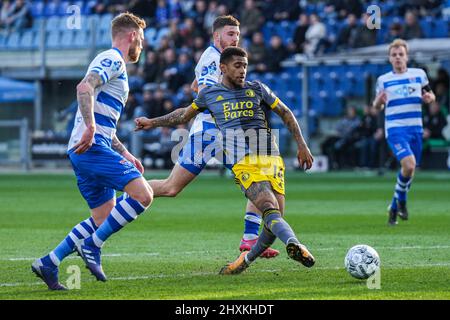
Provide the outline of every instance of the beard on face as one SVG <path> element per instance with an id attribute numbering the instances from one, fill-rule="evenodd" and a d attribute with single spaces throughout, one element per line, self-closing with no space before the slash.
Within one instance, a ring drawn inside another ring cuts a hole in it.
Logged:
<path id="1" fill-rule="evenodd" d="M 220 45 L 223 50 L 228 47 L 232 45 L 227 43 L 221 38 L 219 40 Z"/>
<path id="2" fill-rule="evenodd" d="M 128 54 L 130 62 L 135 63 L 139 60 L 140 52 L 138 52 L 138 47 L 137 43 L 135 43 L 130 47 L 129 52 L 129 54 Z"/>

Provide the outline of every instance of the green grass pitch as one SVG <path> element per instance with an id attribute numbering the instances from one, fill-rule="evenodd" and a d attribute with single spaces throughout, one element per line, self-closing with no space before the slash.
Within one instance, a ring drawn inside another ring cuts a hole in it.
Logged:
<path id="1" fill-rule="evenodd" d="M 74 265 L 81 268 L 80 288 L 65 292 L 51 292 L 30 271 L 31 262 L 55 247 L 77 223 L 88 216 L 88 208 L 78 192 L 75 179 L 72 175 L 13 174 L 0 176 L 0 299 L 271 299 L 450 299 L 450 176 L 448 172 L 438 173 L 418 172 L 409 195 L 410 220 L 393 228 L 387 226 L 386 208 L 393 193 L 395 174 L 390 173 L 382 177 L 354 173 L 332 174 L 314 174 L 288 173 L 286 178 L 287 186 L 286 218 L 302 241 L 308 246 L 318 261 L 312 269 L 308 269 L 289 259 L 281 242 L 277 240 L 274 246 L 282 252 L 276 259 L 259 259 L 244 273 L 238 276 L 219 276 L 218 272 L 225 263 L 234 260 L 238 253 L 238 244 L 242 235 L 245 198 L 230 178 L 220 178 L 214 173 L 201 175 L 176 199 L 157 198 L 150 209 L 136 221 L 111 238 L 103 250 L 104 269 L 110 280 L 105 283 L 96 282 L 84 267 L 80 258 L 73 255 L 62 263 L 60 271 L 61 282 L 65 284 L 71 275 L 68 271 Z M 368 289 L 366 282 L 351 278 L 343 268 L 344 257 L 349 247 L 361 243 L 372 245 L 378 252 L 381 259 L 380 289 Z"/>

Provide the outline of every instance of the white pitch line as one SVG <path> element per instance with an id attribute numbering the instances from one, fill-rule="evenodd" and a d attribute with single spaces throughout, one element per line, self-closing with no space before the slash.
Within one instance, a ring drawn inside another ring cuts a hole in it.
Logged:
<path id="1" fill-rule="evenodd" d="M 218 272 L 194 272 L 192 273 L 166 274 L 144 275 L 140 276 L 122 277 L 114 277 L 108 278 L 108 281 L 125 281 L 148 280 L 153 279 L 176 278 L 183 278 L 197 276 L 207 276 L 218 275 Z M 448 263 L 442 262 L 444 263 L 420 264 L 404 266 L 406 265 L 382 265 L 382 268 L 387 268 L 412 267 L 450 267 L 450 262 Z M 0 287 L 36 286 L 40 286 L 44 285 L 43 282 L 33 282 L 31 283 L 0 283 Z M 263 269 L 261 270 L 253 270 L 252 273 L 263 273 L 284 272 L 280 269 Z M 315 267 L 314 270 L 344 270 L 344 266 L 334 266 L 332 267 Z M 291 268 L 286 271 L 298 271 L 298 268 Z M 90 279 L 88 282 L 93 282 L 95 281 Z"/>
<path id="2" fill-rule="evenodd" d="M 437 245 L 435 246 L 396 246 L 376 247 L 377 250 L 430 250 L 449 249 L 450 245 Z M 148 253 L 117 253 L 103 254 L 102 257 L 122 257 L 131 256 L 135 257 L 156 256 L 164 255 L 164 252 L 152 252 Z M 177 252 L 177 255 L 189 255 L 204 254 L 205 252 L 221 254 L 224 253 L 232 253 L 232 250 L 216 250 L 212 251 L 210 250 L 208 251 L 189 251 Z M 0 261 L 34 261 L 38 257 L 18 257 L 16 258 L 0 258 Z M 343 250 L 343 247 L 337 248 L 318 248 L 311 251 L 330 251 Z M 77 256 L 70 256 L 65 259 L 77 259 Z"/>

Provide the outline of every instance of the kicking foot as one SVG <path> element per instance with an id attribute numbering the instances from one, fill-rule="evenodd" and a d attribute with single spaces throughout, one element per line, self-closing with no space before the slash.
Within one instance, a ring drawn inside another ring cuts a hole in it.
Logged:
<path id="1" fill-rule="evenodd" d="M 242 239 L 240 245 L 239 249 L 241 252 L 246 251 L 250 251 L 251 249 L 256 243 L 258 239 L 248 240 L 246 240 Z M 262 258 L 266 258 L 268 259 L 273 258 L 279 255 L 279 251 L 275 249 L 269 247 L 259 256 Z"/>
<path id="2" fill-rule="evenodd" d="M 313 266 L 315 263 L 315 259 L 313 256 L 305 246 L 301 244 L 293 243 L 288 243 L 286 247 L 287 252 L 289 257 L 294 260 L 298 261 L 304 265 L 304 266 L 309 268 Z"/>
<path id="3" fill-rule="evenodd" d="M 37 259 L 32 263 L 31 268 L 32 272 L 38 277 L 43 280 L 48 287 L 49 290 L 53 290 L 58 291 L 68 290 L 66 287 L 59 283 L 58 276 L 58 267 L 54 266 L 46 266 L 42 263 L 41 259 Z"/>
<path id="4" fill-rule="evenodd" d="M 101 250 L 95 246 L 89 246 L 84 243 L 85 241 L 76 244 L 76 249 L 78 253 L 81 257 L 85 263 L 87 268 L 90 270 L 91 274 L 95 276 L 98 281 L 106 282 L 107 278 L 102 268 L 101 261 Z"/>
<path id="5" fill-rule="evenodd" d="M 388 225 L 391 226 L 395 226 L 399 223 L 397 221 L 397 217 L 398 211 L 393 209 L 392 209 L 391 205 L 389 205 L 388 210 L 388 217 L 389 215 L 388 221 Z"/>
<path id="6" fill-rule="evenodd" d="M 408 220 L 409 216 L 408 210 L 407 209 L 406 202 L 400 201 L 398 203 L 398 216 L 403 220 Z"/>
<path id="7" fill-rule="evenodd" d="M 243 251 L 240 255 L 234 262 L 230 263 L 225 266 L 220 270 L 219 274 L 224 275 L 232 275 L 239 274 L 246 270 L 247 269 L 249 265 L 245 262 L 245 256 L 250 252 L 248 251 Z"/>

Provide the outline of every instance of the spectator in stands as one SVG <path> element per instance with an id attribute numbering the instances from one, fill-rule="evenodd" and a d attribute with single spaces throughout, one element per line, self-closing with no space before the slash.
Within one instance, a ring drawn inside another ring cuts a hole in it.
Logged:
<path id="1" fill-rule="evenodd" d="M 175 50 L 170 48 L 164 52 L 163 59 L 163 65 L 162 69 L 163 77 L 163 82 L 166 83 L 168 89 L 173 92 L 177 90 L 180 85 L 181 77 L 178 73 L 177 64 L 177 56 Z"/>
<path id="2" fill-rule="evenodd" d="M 147 118 L 148 117 L 158 117 L 163 115 L 164 113 L 164 102 L 165 98 L 164 91 L 161 87 L 158 87 L 154 92 L 153 96 L 149 94 L 148 90 L 144 90 L 144 110 Z"/>
<path id="3" fill-rule="evenodd" d="M 31 28 L 33 24 L 33 19 L 28 1 L 22 0 L 17 0 L 10 4 L 5 4 L 5 13 L 3 13 L 3 5 L 2 8 L 2 15 L 4 15 L 3 26 L 3 28 L 7 33 L 12 32 L 20 32 L 27 28 Z"/>
<path id="4" fill-rule="evenodd" d="M 131 0 L 128 7 L 128 10 L 134 14 L 148 20 L 152 19 L 154 17 L 156 8 L 155 2 L 152 0 Z"/>
<path id="5" fill-rule="evenodd" d="M 184 44 L 184 39 L 178 27 L 179 24 L 174 20 L 172 20 L 169 24 L 169 32 L 167 35 L 169 42 L 173 47 L 177 48 L 181 48 Z"/>
<path id="6" fill-rule="evenodd" d="M 127 4 L 125 4 L 123 0 L 107 0 L 103 1 L 105 4 L 107 11 L 114 15 L 116 15 L 127 10 Z"/>
<path id="7" fill-rule="evenodd" d="M 423 37 L 423 33 L 420 25 L 415 14 L 413 12 L 409 11 L 405 14 L 405 26 L 403 32 L 402 37 L 404 40 L 408 40 L 417 38 L 421 38 Z"/>
<path id="8" fill-rule="evenodd" d="M 185 107 L 189 105 L 194 99 L 193 92 L 189 84 L 185 83 L 179 90 L 175 98 L 176 101 L 176 105 L 180 107 Z"/>
<path id="9" fill-rule="evenodd" d="M 169 25 L 170 19 L 170 9 L 166 1 L 167 0 L 158 0 L 157 5 L 155 12 L 155 19 L 157 27 L 166 27 Z"/>
<path id="10" fill-rule="evenodd" d="M 298 53 L 303 53 L 304 49 L 304 45 L 306 40 L 306 32 L 309 26 L 309 16 L 303 13 L 298 16 L 298 18 L 297 25 L 294 34 L 292 43 L 289 44 L 289 49 L 291 52 Z"/>
<path id="11" fill-rule="evenodd" d="M 8 14 L 10 10 L 11 5 L 11 1 L 7 0 L 6 0 L 2 2 L 2 5 L 0 9 L 0 34 L 5 33 L 6 33 L 7 25 Z"/>
<path id="12" fill-rule="evenodd" d="M 287 58 L 289 54 L 288 50 L 284 45 L 281 37 L 277 35 L 273 35 L 270 40 L 270 45 L 268 51 L 271 54 L 267 54 L 265 61 L 267 66 L 267 72 L 273 72 L 277 73 L 281 71 L 281 62 Z"/>
<path id="13" fill-rule="evenodd" d="M 359 48 L 371 46 L 376 45 L 377 29 L 371 29 L 367 28 L 367 22 L 370 17 L 366 12 L 362 16 L 361 22 L 357 27 L 355 36 L 353 39 L 354 42 L 351 45 L 352 48 Z"/>
<path id="14" fill-rule="evenodd" d="M 171 20 L 172 21 L 177 23 L 181 20 L 183 16 L 182 7 L 180 3 L 180 0 L 169 0 L 168 4 L 170 13 L 169 13 Z"/>
<path id="15" fill-rule="evenodd" d="M 212 34 L 212 27 L 215 19 L 217 18 L 218 14 L 218 5 L 217 1 L 214 0 L 209 3 L 208 8 L 205 15 L 204 22 L 204 29 L 208 31 L 208 35 L 211 36 Z"/>
<path id="16" fill-rule="evenodd" d="M 347 50 L 354 47 L 356 37 L 358 30 L 357 17 L 353 14 L 349 14 L 346 21 L 346 25 L 342 28 L 341 29 L 336 40 L 336 47 L 338 51 L 342 51 Z"/>
<path id="17" fill-rule="evenodd" d="M 440 106 L 437 101 L 429 104 L 428 112 L 424 114 L 423 121 L 423 126 L 424 130 L 423 135 L 424 140 L 433 139 L 444 139 L 442 132 L 443 128 L 448 124 L 446 118 L 442 112 Z"/>
<path id="18" fill-rule="evenodd" d="M 355 157 L 352 151 L 353 144 L 357 139 L 358 129 L 360 125 L 361 121 L 357 114 L 355 107 L 347 107 L 346 112 L 346 116 L 337 123 L 335 133 L 327 138 L 322 144 L 322 153 L 328 157 L 331 169 L 338 169 L 348 165 L 354 164 Z"/>
<path id="19" fill-rule="evenodd" d="M 358 151 L 358 166 L 365 168 L 375 168 L 377 164 L 379 145 L 383 138 L 383 134 L 380 135 L 378 124 L 378 111 L 374 108 L 369 107 L 371 106 L 364 106 L 364 112 L 358 132 L 358 140 L 355 144 L 355 146 Z"/>
<path id="20" fill-rule="evenodd" d="M 205 18 L 207 11 L 207 3 L 203 0 L 196 0 L 195 5 L 194 21 L 195 23 L 196 28 L 199 29 L 203 30 L 204 28 Z"/>
<path id="21" fill-rule="evenodd" d="M 151 50 L 147 52 L 146 56 L 146 60 L 141 74 L 144 78 L 144 82 L 147 83 L 159 83 L 161 80 L 161 64 L 159 60 L 158 55 L 152 50 Z"/>
<path id="22" fill-rule="evenodd" d="M 395 22 L 390 26 L 389 31 L 385 37 L 384 38 L 384 42 L 386 43 L 390 43 L 396 39 L 401 38 L 403 33 L 403 28 L 401 24 L 397 22 Z"/>
<path id="23" fill-rule="evenodd" d="M 178 91 L 181 86 L 186 83 L 190 83 L 194 80 L 195 76 L 194 71 L 194 66 L 192 61 L 189 55 L 185 52 L 183 52 L 179 54 L 177 64 L 177 71 L 178 81 L 174 87 L 174 92 Z"/>
<path id="24" fill-rule="evenodd" d="M 449 88 L 442 82 L 438 82 L 435 86 L 435 88 L 436 100 L 443 110 L 448 114 L 450 114 Z"/>
<path id="25" fill-rule="evenodd" d="M 253 35 L 253 34 L 261 29 L 264 22 L 264 17 L 259 9 L 256 5 L 254 0 L 245 0 L 244 7 L 239 10 L 240 14 L 240 24 L 241 38 L 245 38 L 250 39 Z"/>
<path id="26" fill-rule="evenodd" d="M 134 121 L 136 108 L 140 105 L 137 99 L 134 91 L 130 91 L 128 97 L 125 107 L 121 116 L 121 122 L 129 120 Z"/>
<path id="27" fill-rule="evenodd" d="M 250 72 L 252 70 L 258 73 L 262 73 L 267 71 L 266 60 L 268 56 L 268 51 L 264 42 L 264 38 L 262 32 L 255 32 L 252 37 L 252 41 L 249 46 L 248 51 L 248 56 L 249 64 L 248 68 Z"/>
<path id="28" fill-rule="evenodd" d="M 304 48 L 304 52 L 309 56 L 314 56 L 320 50 L 321 44 L 326 38 L 326 28 L 324 24 L 320 20 L 317 14 L 310 14 L 310 24 L 305 35 L 306 41 Z"/>
<path id="29" fill-rule="evenodd" d="M 336 17 L 341 20 L 346 18 L 350 14 L 360 17 L 363 12 L 363 6 L 361 0 L 330 0 L 326 2 L 325 11 L 328 17 Z"/>
<path id="30" fill-rule="evenodd" d="M 276 22 L 288 21 L 292 21 L 297 18 L 301 11 L 299 5 L 299 1 L 285 0 L 266 0 L 261 3 L 264 16 L 267 20 L 272 20 Z"/>

